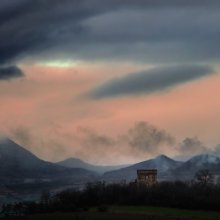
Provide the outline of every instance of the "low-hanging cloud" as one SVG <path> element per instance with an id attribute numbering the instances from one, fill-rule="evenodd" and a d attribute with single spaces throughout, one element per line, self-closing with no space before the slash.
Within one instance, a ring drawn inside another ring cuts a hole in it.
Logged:
<path id="1" fill-rule="evenodd" d="M 144 153 L 146 153 L 150 155 L 155 155 L 163 153 L 165 153 L 163 148 L 170 145 L 171 149 L 175 142 L 175 138 L 163 129 L 159 129 L 156 127 L 146 122 L 142 121 L 135 123 L 135 126 L 130 129 L 129 130 L 127 136 L 128 140 L 128 144 L 134 149 L 139 152 Z"/>
<path id="2" fill-rule="evenodd" d="M 0 67 L 0 80 L 7 80 L 15 78 L 24 77 L 24 74 L 21 69 L 15 66 L 8 66 L 6 67 Z"/>
<path id="3" fill-rule="evenodd" d="M 88 127 L 78 127 L 76 131 L 70 133 L 64 129 L 58 129 L 55 123 L 51 129 L 54 132 L 46 131 L 36 131 L 31 127 L 19 126 L 9 130 L 8 132 L 10 137 L 26 148 L 30 150 L 41 158 L 45 158 L 51 160 L 60 160 L 69 157 L 78 157 L 86 160 L 104 163 L 108 161 L 117 161 L 114 159 L 120 157 L 138 159 L 142 158 L 144 159 L 171 151 L 175 144 L 175 138 L 166 131 L 144 121 L 139 121 L 126 131 L 118 134 L 117 136 L 113 136 L 105 132 L 100 132 Z"/>
<path id="4" fill-rule="evenodd" d="M 178 66 L 167 66 L 155 68 L 137 73 L 128 74 L 128 75 L 110 80 L 99 86 L 90 92 L 89 96 L 96 99 L 120 96 L 130 95 L 147 94 L 164 90 L 171 87 L 193 80 L 212 74 L 214 72 L 212 68 L 208 66 L 196 65 L 182 65 Z"/>
<path id="5" fill-rule="evenodd" d="M 116 141 L 111 137 L 107 135 L 101 134 L 96 133 L 95 131 L 89 128 L 81 127 L 78 128 L 78 133 L 80 134 L 81 138 L 81 143 L 86 146 L 89 147 L 107 147 L 112 146 L 116 144 Z"/>
<path id="6" fill-rule="evenodd" d="M 203 143 L 196 137 L 187 137 L 178 145 L 180 145 L 179 152 L 180 155 L 190 156 L 198 154 L 206 153 L 210 152 L 210 149 L 207 148 L 204 143 Z"/>
<path id="7" fill-rule="evenodd" d="M 125 131 L 118 134 L 118 136 L 113 136 L 106 132 L 102 132 L 86 127 L 78 127 L 76 131 L 70 132 L 54 124 L 50 131 L 37 131 L 30 127 L 21 126 L 10 130 L 9 136 L 23 146 L 30 150 L 41 158 L 54 161 L 62 160 L 68 157 L 77 157 L 85 160 L 102 164 L 111 163 L 120 163 L 120 158 L 125 162 L 129 157 L 136 161 L 141 159 L 144 160 L 163 154 L 169 156 L 183 159 L 191 157 L 194 155 L 206 153 L 220 155 L 220 144 L 213 149 L 207 146 L 197 137 L 187 137 L 179 143 L 177 141 L 175 137 L 166 130 L 157 127 L 145 121 L 139 121 Z"/>

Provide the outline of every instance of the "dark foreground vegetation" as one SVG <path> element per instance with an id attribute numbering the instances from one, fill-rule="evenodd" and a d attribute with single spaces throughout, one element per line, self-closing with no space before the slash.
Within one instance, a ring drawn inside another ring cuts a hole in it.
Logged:
<path id="1" fill-rule="evenodd" d="M 220 185 L 195 183 L 173 182 L 162 182 L 150 187 L 145 185 L 131 184 L 106 184 L 102 181 L 97 183 L 92 183 L 87 185 L 84 190 L 68 190 L 52 195 L 48 192 L 44 192 L 41 197 L 41 200 L 37 202 L 23 202 L 12 204 L 3 205 L 2 210 L 2 214 L 6 216 L 9 215 L 20 215 L 22 216 L 43 213 L 54 213 L 58 212 L 62 213 L 77 212 L 84 212 L 95 208 L 100 212 L 109 212 L 109 207 L 116 206 L 133 206 L 140 207 L 142 206 L 147 207 L 151 206 L 158 207 L 166 207 L 191 210 L 202 210 L 219 212 L 220 217 Z"/>
<path id="2" fill-rule="evenodd" d="M 61 220 L 219 220 L 220 218 L 219 214 L 220 213 L 216 212 L 194 211 L 188 210 L 168 208 L 152 207 L 136 206 L 109 206 L 106 211 L 101 211 L 103 210 L 98 207 L 91 208 L 87 211 L 69 212 L 64 212 L 33 214 L 31 215 L 19 216 L 3 217 L 2 220 Z"/>

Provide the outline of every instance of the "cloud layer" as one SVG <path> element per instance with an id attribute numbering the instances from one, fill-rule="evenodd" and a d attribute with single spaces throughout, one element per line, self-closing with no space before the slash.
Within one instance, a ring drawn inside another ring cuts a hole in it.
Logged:
<path id="1" fill-rule="evenodd" d="M 133 60 L 140 62 L 155 62 L 153 63 L 165 62 L 208 61 L 217 62 L 220 56 L 219 43 L 219 37 L 220 31 L 218 21 L 220 19 L 219 10 L 220 5 L 218 1 L 197 1 L 167 0 L 166 3 L 161 0 L 156 1 L 150 0 L 145 1 L 141 0 L 136 1 L 126 0 L 122 1 L 84 0 L 80 1 L 74 0 L 42 0 L 32 1 L 24 0 L 10 1 L 2 0 L 0 4 L 0 63 L 17 62 L 24 59 L 28 60 L 63 59 L 79 59 L 92 60 L 96 59 L 117 60 Z"/>
<path id="2" fill-rule="evenodd" d="M 20 143 L 22 145 L 39 155 L 44 155 L 48 153 L 50 160 L 60 160 L 72 156 L 77 157 L 97 163 L 119 163 L 124 160 L 125 162 L 129 158 L 133 161 L 144 160 L 163 154 L 181 159 L 191 157 L 195 155 L 206 153 L 220 155 L 220 146 L 218 145 L 213 148 L 207 147 L 198 137 L 185 137 L 179 144 L 176 139 L 176 138 L 167 131 L 150 124 L 150 123 L 143 121 L 138 121 L 124 132 L 120 133 L 116 136 L 113 136 L 105 132 L 101 132 L 87 127 L 79 127 L 73 132 L 69 133 L 59 129 L 59 125 L 57 128 L 52 128 L 56 136 L 51 136 L 51 133 L 37 134 L 29 128 L 21 127 L 17 127 L 16 129 L 12 130 L 10 136 Z"/>
<path id="3" fill-rule="evenodd" d="M 22 77 L 24 76 L 24 72 L 23 74 L 22 70 L 15 66 L 9 66 L 7 67 L 0 67 L 0 80 L 9 80 L 9 79 Z"/>
<path id="4" fill-rule="evenodd" d="M 194 80 L 201 77 L 206 76 L 213 73 L 213 69 L 208 66 L 189 66 L 186 65 L 182 66 L 177 66 L 165 67 L 167 66 L 155 68 L 143 72 L 135 73 L 130 74 L 122 77 L 113 79 L 106 82 L 96 88 L 91 92 L 90 96 L 97 99 L 102 98 L 118 96 L 127 95 L 148 94 L 153 92 L 157 92 L 189 81 Z"/>
<path id="5" fill-rule="evenodd" d="M 175 142 L 175 138 L 169 134 L 169 133 L 164 130 L 156 128 L 156 127 L 149 124 L 149 123 L 145 122 L 141 121 L 143 122 L 137 122 L 133 128 L 129 129 L 127 136 L 128 140 L 128 144 L 136 151 L 146 154 L 150 155 L 154 155 L 161 154 L 161 152 L 164 152 L 164 148 L 168 145 L 171 150 Z"/>

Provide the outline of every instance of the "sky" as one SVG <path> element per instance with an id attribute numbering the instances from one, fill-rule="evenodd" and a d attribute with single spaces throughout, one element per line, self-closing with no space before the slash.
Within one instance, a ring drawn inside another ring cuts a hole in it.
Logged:
<path id="1" fill-rule="evenodd" d="M 186 158 L 197 154 L 206 153 L 220 155 L 220 103 L 219 99 L 220 87 L 220 25 L 220 0 L 194 0 L 190 1 L 180 0 L 93 0 L 0 0 L 0 133 L 12 139 L 41 158 L 50 161 L 58 161 L 71 157 L 76 157 L 95 164 L 115 164 L 132 163 L 148 159 L 163 154 L 175 158 Z"/>

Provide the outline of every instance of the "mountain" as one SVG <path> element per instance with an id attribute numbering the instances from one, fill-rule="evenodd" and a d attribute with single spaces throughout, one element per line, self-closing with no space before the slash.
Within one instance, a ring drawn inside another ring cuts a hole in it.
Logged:
<path id="1" fill-rule="evenodd" d="M 208 169 L 209 170 L 214 174 L 220 174 L 220 159 L 218 156 L 207 154 L 202 154 L 193 157 L 174 170 L 172 171 L 172 175 L 175 176 L 176 179 L 185 180 L 193 179 L 197 171 L 204 169 Z"/>
<path id="2" fill-rule="evenodd" d="M 57 164 L 65 167 L 72 168 L 80 168 L 96 172 L 100 174 L 102 174 L 106 172 L 123 168 L 129 165 L 108 166 L 103 166 L 93 165 L 86 162 L 80 159 L 76 158 L 70 158 L 63 161 L 58 162 Z"/>
<path id="3" fill-rule="evenodd" d="M 72 169 L 63 167 L 53 163 L 44 161 L 40 159 L 30 152 L 22 147 L 11 140 L 7 138 L 0 138 L 0 164 L 1 162 L 0 171 L 0 180 L 4 182 L 14 183 L 17 182 L 21 183 L 27 181 L 31 182 L 40 181 L 57 181 L 63 179 L 68 179 L 68 181 L 83 179 L 84 180 L 94 175 L 93 173 L 84 169 L 78 169 L 80 168 Z"/>
<path id="4" fill-rule="evenodd" d="M 164 155 L 125 167 L 117 166 L 96 166 L 85 162 L 79 159 L 73 158 L 68 159 L 55 164 L 40 159 L 26 149 L 7 138 L 0 138 L 0 182 L 3 184 L 28 184 L 43 183 L 47 184 L 51 183 L 53 186 L 55 182 L 59 186 L 78 184 L 81 185 L 91 181 L 103 180 L 107 182 L 119 182 L 123 180 L 130 181 L 134 181 L 136 178 L 136 173 L 138 169 L 158 169 L 158 181 L 169 180 L 189 180 L 193 179 L 197 171 L 203 169 L 209 169 L 212 173 L 220 175 L 220 158 L 214 155 L 204 154 L 195 156 L 185 162 L 176 161 Z M 101 176 L 98 176 L 97 172 L 100 174 L 105 173 Z"/>
<path id="5" fill-rule="evenodd" d="M 170 171 L 175 169 L 180 166 L 183 162 L 176 161 L 164 155 L 162 155 L 153 159 L 147 160 L 133 165 L 125 168 L 120 169 L 115 171 L 107 172 L 103 175 L 103 180 L 110 182 L 119 182 L 123 180 L 130 181 L 131 181 L 135 180 L 136 176 L 137 169 L 157 169 L 158 171 L 158 178 L 159 180 L 172 179 L 172 176 L 170 176 Z"/>

